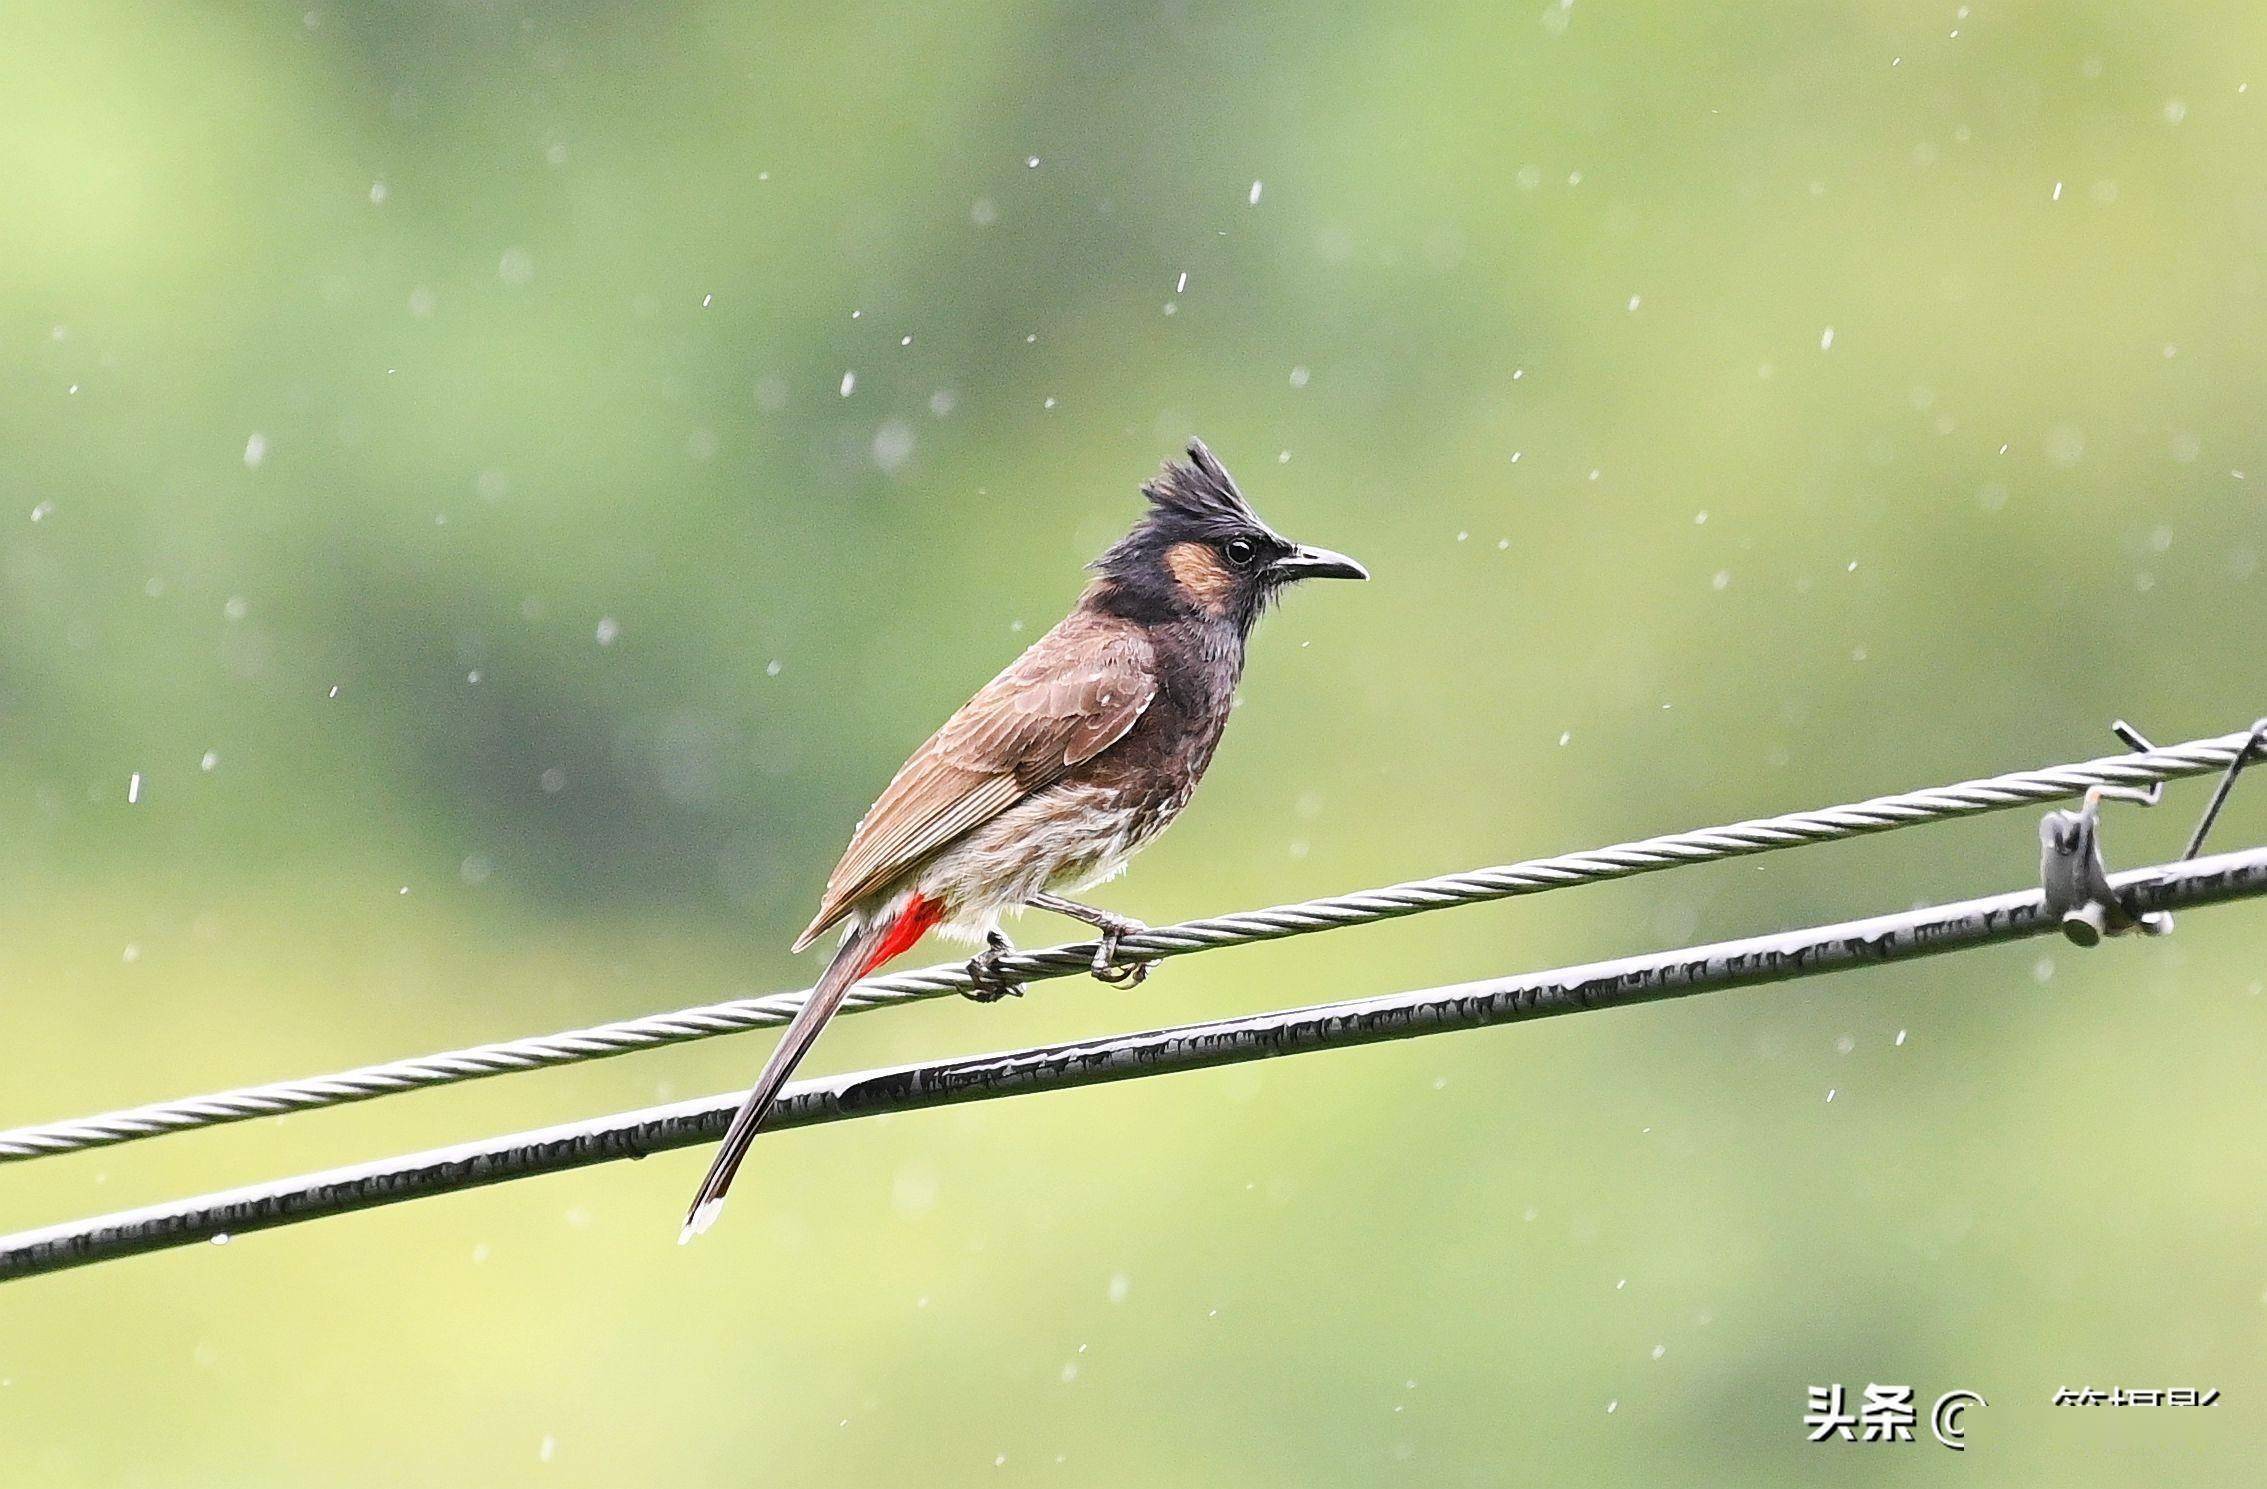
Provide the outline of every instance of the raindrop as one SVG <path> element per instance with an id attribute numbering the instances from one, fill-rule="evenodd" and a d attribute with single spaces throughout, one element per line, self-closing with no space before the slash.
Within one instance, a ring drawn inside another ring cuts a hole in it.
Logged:
<path id="1" fill-rule="evenodd" d="M 891 420 L 884 423 L 877 431 L 872 441 L 872 455 L 876 465 L 886 472 L 893 473 L 905 466 L 912 453 L 916 442 L 912 427 L 900 420 Z"/>

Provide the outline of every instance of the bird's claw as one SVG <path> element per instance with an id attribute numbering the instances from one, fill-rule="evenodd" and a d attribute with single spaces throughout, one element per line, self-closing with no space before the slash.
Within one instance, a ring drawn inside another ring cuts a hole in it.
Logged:
<path id="1" fill-rule="evenodd" d="M 1120 940 L 1126 936 L 1140 934 L 1149 928 L 1141 921 L 1121 917 L 1100 925 L 1101 935 L 1089 970 L 1095 979 L 1115 987 L 1130 988 L 1140 985 L 1148 974 L 1151 965 L 1145 961 L 1119 962 L 1117 958 Z"/>
<path id="2" fill-rule="evenodd" d="M 1005 936 L 995 931 L 987 937 L 987 949 L 966 963 L 966 971 L 972 984 L 962 995 L 980 1003 L 995 1002 L 1006 996 L 1023 997 L 1023 987 L 1009 979 L 1001 969 L 1000 962 L 1014 948 Z"/>

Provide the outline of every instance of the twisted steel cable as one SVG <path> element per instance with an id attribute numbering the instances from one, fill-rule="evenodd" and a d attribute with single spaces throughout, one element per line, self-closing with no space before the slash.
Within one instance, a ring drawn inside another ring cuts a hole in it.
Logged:
<path id="1" fill-rule="evenodd" d="M 2038 886 L 2012 892 L 1851 921 L 1569 967 L 1180 1026 L 817 1078 L 788 1085 L 770 1125 L 788 1128 L 1133 1079 L 1778 983 L 2018 941 L 2062 930 L 2063 917 Z M 0 1236 L 0 1282 L 459 1191 L 717 1141 L 743 1097 L 735 1091 L 308 1174 Z M 2111 875 L 2108 890 L 2133 913 L 2143 915 L 2267 896 L 2267 847 Z"/>
<path id="2" fill-rule="evenodd" d="M 2249 730 L 2161 748 L 1979 779 L 1814 810 L 1758 819 L 1151 929 L 1120 942 L 1120 960 L 1152 961 L 1212 949 L 1254 943 L 1716 860 L 1745 856 L 2077 796 L 2096 785 L 2137 787 L 2224 770 L 2252 748 Z M 808 993 L 803 990 L 714 1003 L 551 1034 L 497 1042 L 310 1077 L 143 1105 L 75 1120 L 0 1130 L 0 1164 L 263 1117 L 346 1104 L 418 1089 L 603 1058 L 789 1021 Z M 845 1013 L 965 991 L 971 984 L 961 964 L 944 964 L 868 980 L 847 995 Z M 1086 972 L 1096 948 L 1091 941 L 1012 955 L 1002 965 L 1012 980 L 1032 981 Z"/>

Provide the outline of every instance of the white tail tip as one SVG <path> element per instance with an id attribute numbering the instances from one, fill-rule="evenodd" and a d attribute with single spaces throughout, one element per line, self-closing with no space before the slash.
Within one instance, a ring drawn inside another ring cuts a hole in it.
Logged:
<path id="1" fill-rule="evenodd" d="M 682 1246 L 690 1243 L 695 1237 L 705 1233 L 713 1226 L 724 1205 L 724 1197 L 719 1197 L 704 1202 L 698 1206 L 681 1231 L 678 1244 Z"/>

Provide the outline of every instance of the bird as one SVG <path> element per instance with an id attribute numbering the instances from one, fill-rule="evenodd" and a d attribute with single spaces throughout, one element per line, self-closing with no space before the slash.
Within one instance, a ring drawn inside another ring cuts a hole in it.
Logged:
<path id="1" fill-rule="evenodd" d="M 1119 942 L 1147 928 L 1139 921 L 1066 898 L 1114 877 L 1183 810 L 1212 759 L 1233 706 L 1253 625 L 1291 583 L 1314 578 L 1368 579 L 1367 569 L 1343 554 L 1290 541 L 1261 519 L 1203 440 L 1190 440 L 1186 462 L 1170 461 L 1142 489 L 1147 506 L 1129 531 L 1088 566 L 1093 574 L 1070 613 L 978 692 L 908 759 L 856 827 L 795 952 L 840 924 L 844 939 L 735 1114 L 679 1232 L 682 1245 L 714 1224 L 738 1169 L 784 1084 L 855 983 L 932 931 L 985 948 L 968 963 L 969 996 L 985 1003 L 1021 991 L 1001 970 L 1012 945 L 998 928 L 1002 914 L 1032 906 L 1079 920 L 1100 932 L 1090 972 L 1107 983 L 1131 987 L 1148 973 L 1147 961 L 1118 962 Z"/>

